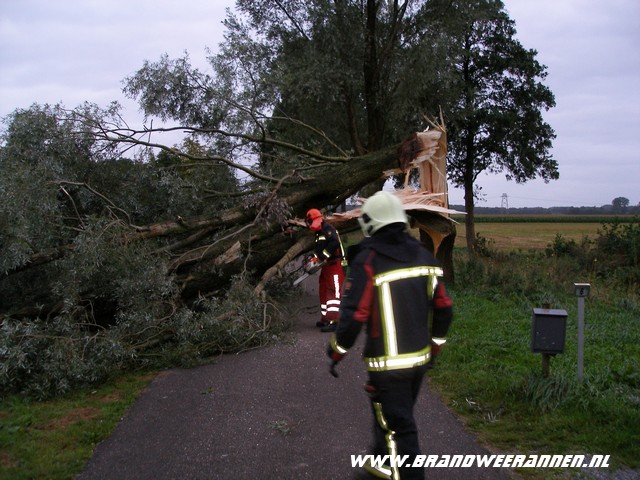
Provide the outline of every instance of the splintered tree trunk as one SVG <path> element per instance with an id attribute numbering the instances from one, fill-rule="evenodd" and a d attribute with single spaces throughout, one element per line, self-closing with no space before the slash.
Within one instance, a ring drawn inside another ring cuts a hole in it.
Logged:
<path id="1" fill-rule="evenodd" d="M 418 223 L 420 234 L 420 239 L 439 261 L 444 271 L 444 279 L 449 282 L 454 283 L 453 251 L 456 235 L 456 229 L 452 222 L 440 215 L 432 212 L 424 211 L 412 212 L 412 216 Z"/>

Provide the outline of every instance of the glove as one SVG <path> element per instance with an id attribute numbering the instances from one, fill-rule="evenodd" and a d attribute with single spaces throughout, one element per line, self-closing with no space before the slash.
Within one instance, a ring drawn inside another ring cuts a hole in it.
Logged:
<path id="1" fill-rule="evenodd" d="M 327 355 L 331 360 L 329 368 L 329 373 L 333 376 L 337 378 L 338 374 L 335 368 L 339 362 L 345 356 L 337 352 L 329 345 L 327 347 Z"/>

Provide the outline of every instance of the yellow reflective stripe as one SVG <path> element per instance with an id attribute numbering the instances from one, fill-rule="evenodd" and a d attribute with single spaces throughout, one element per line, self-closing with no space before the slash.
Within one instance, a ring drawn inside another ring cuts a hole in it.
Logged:
<path id="1" fill-rule="evenodd" d="M 398 354 L 397 339 L 393 310 L 393 304 L 391 300 L 390 283 L 383 283 L 380 287 L 381 302 L 382 310 L 381 315 L 383 331 L 385 332 L 384 338 L 385 344 L 385 353 L 389 356 L 395 356 Z"/>
<path id="2" fill-rule="evenodd" d="M 420 358 L 413 360 L 414 355 L 410 354 L 411 361 L 404 358 L 406 354 L 398 355 L 397 336 L 394 317 L 390 283 L 401 279 L 429 276 L 428 291 L 429 298 L 433 298 L 438 275 L 443 275 L 443 271 L 440 267 L 420 266 L 390 271 L 374 276 L 374 285 L 378 287 L 379 302 L 381 306 L 381 316 L 385 353 L 385 357 L 378 357 L 373 363 L 369 363 L 370 370 L 385 370 L 397 368 L 405 368 L 427 363 L 429 359 L 429 351 L 426 352 L 427 359 Z"/>
<path id="3" fill-rule="evenodd" d="M 345 253 L 343 245 L 338 231 L 336 230 L 337 237 L 339 242 L 340 252 L 341 250 L 341 255 L 344 261 L 345 256 Z"/>
<path id="4" fill-rule="evenodd" d="M 404 368 L 408 368 L 423 365 L 429 362 L 431 355 L 431 347 L 430 345 L 419 351 L 406 354 L 402 354 L 394 356 L 366 357 L 364 359 L 367 365 L 368 371 L 384 371 Z"/>
<path id="5" fill-rule="evenodd" d="M 392 458 L 397 458 L 398 453 L 397 448 L 397 444 L 395 438 L 395 431 L 391 430 L 385 417 L 382 410 L 382 404 L 378 402 L 373 402 L 376 418 L 382 430 L 386 431 L 385 436 L 386 441 L 389 454 Z M 400 478 L 398 468 L 395 462 L 391 460 L 390 470 L 389 472 L 390 478 L 396 480 Z"/>
<path id="6" fill-rule="evenodd" d="M 443 276 L 443 270 L 438 267 L 413 267 L 410 268 L 395 270 L 376 275 L 374 278 L 374 283 L 377 287 L 386 282 L 391 282 L 402 279 L 433 275 L 434 276 Z"/>
<path id="7" fill-rule="evenodd" d="M 438 281 L 438 280 L 437 276 L 433 275 L 430 277 L 430 281 L 428 284 L 428 289 L 427 287 L 428 293 L 428 297 L 429 299 L 433 299 Z"/>
<path id="8" fill-rule="evenodd" d="M 385 465 L 379 466 L 373 466 L 371 461 L 369 458 L 364 466 L 365 470 L 376 478 L 387 479 L 385 480 L 391 479 L 391 473 L 392 475 L 391 469 L 384 466 Z"/>
<path id="9" fill-rule="evenodd" d="M 395 270 L 387 272 L 374 276 L 374 284 L 378 289 L 379 301 L 381 308 L 381 324 L 383 332 L 385 355 L 379 357 L 365 358 L 369 371 L 382 371 L 413 367 L 428 363 L 430 358 L 430 344 L 420 351 L 406 354 L 398 354 L 397 335 L 394 317 L 390 283 L 402 279 L 429 276 L 428 291 L 429 298 L 433 298 L 438 276 L 443 276 L 443 271 L 440 267 L 422 266 Z"/>
<path id="10" fill-rule="evenodd" d="M 331 339 L 330 341 L 330 345 L 334 351 L 335 351 L 341 354 L 345 354 L 349 351 L 347 349 L 341 346 L 337 343 L 336 335 L 334 334 Z"/>

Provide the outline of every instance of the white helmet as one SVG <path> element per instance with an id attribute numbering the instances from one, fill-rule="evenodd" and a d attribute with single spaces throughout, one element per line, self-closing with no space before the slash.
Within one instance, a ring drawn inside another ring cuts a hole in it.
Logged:
<path id="1" fill-rule="evenodd" d="M 386 191 L 379 191 L 366 200 L 362 208 L 362 215 L 357 219 L 365 236 L 368 237 L 372 235 L 381 228 L 387 225 L 395 223 L 408 223 L 407 215 L 404 212 L 402 202 L 394 195 Z"/>

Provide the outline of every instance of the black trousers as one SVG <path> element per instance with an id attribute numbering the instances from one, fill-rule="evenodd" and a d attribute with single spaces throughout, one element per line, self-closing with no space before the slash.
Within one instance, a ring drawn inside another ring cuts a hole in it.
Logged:
<path id="1" fill-rule="evenodd" d="M 373 455 L 396 455 L 400 457 L 408 454 L 409 458 L 405 464 L 396 470 L 392 468 L 390 478 L 395 479 L 424 479 L 424 467 L 409 468 L 405 465 L 411 465 L 416 455 L 421 455 L 418 437 L 418 432 L 414 417 L 414 406 L 427 370 L 426 365 L 409 369 L 381 372 L 369 372 L 369 382 L 367 386 L 367 391 L 370 397 L 373 416 L 374 445 L 373 450 Z"/>

